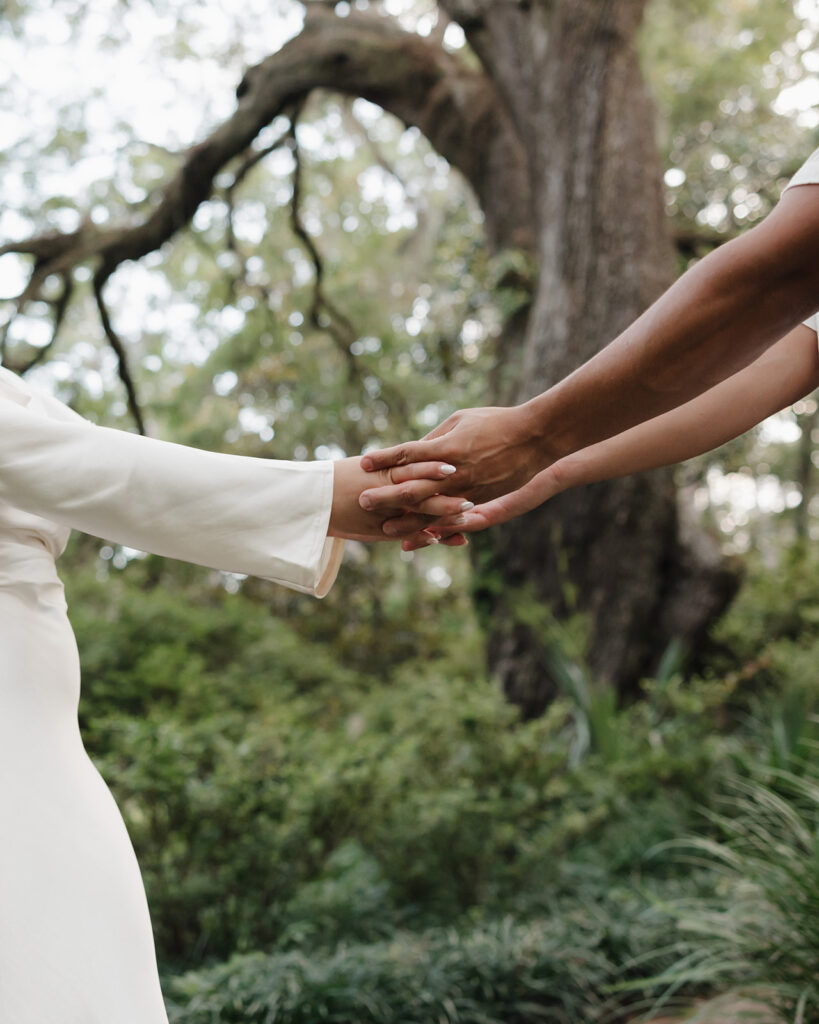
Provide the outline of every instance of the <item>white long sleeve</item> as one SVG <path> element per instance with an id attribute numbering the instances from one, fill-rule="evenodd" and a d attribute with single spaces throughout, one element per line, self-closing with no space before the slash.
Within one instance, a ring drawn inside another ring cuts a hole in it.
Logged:
<path id="1" fill-rule="evenodd" d="M 327 538 L 333 487 L 332 462 L 288 462 L 210 452 L 91 424 L 52 397 L 35 393 L 9 371 L 0 370 L 0 501 L 71 529 L 76 529 L 127 546 L 213 568 L 258 576 L 319 597 L 328 592 L 338 571 L 344 542 Z"/>

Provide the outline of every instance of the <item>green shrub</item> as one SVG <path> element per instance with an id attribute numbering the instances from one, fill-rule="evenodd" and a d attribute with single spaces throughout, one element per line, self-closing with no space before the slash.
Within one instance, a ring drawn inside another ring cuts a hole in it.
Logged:
<path id="1" fill-rule="evenodd" d="M 506 920 L 460 933 L 451 929 L 438 929 L 415 935 L 401 932 L 388 941 L 366 946 L 347 945 L 324 957 L 312 957 L 299 952 L 235 957 L 225 965 L 176 978 L 170 985 L 169 1013 L 171 1024 L 313 1024 L 317 1021 L 364 1024 L 491 1024 L 529 1024 L 536 1019 L 574 1024 L 598 1020 L 604 1001 L 602 990 L 612 973 L 612 965 L 599 948 L 602 930 L 594 921 L 558 918 L 553 921 L 519 924 Z"/>
<path id="2" fill-rule="evenodd" d="M 674 908 L 685 943 L 680 958 L 652 980 L 671 992 L 679 985 L 706 984 L 716 989 L 740 987 L 770 1004 L 780 1016 L 804 1024 L 819 1021 L 819 773 L 815 764 L 806 764 L 801 774 L 784 771 L 759 772 L 757 778 L 733 777 L 719 811 L 708 816 L 721 835 L 718 839 L 703 837 L 677 841 L 670 845 L 686 858 L 711 871 L 719 884 L 713 899 L 689 901 Z"/>
<path id="3" fill-rule="evenodd" d="M 556 901 L 600 903 L 601 894 L 642 873 L 670 882 L 687 871 L 669 861 L 645 863 L 646 849 L 691 830 L 696 805 L 708 802 L 715 776 L 742 751 L 721 720 L 735 687 L 719 680 L 685 682 L 674 674 L 646 686 L 646 699 L 623 709 L 596 693 L 593 705 L 575 687 L 540 719 L 524 723 L 481 668 L 469 622 L 453 611 L 442 617 L 435 644 L 420 645 L 411 657 L 354 669 L 338 662 L 334 636 L 323 637 L 319 619 L 281 618 L 259 592 L 227 594 L 206 575 L 176 573 L 148 559 L 101 583 L 86 571 L 75 574 L 69 596 L 84 663 L 82 715 L 85 741 L 123 810 L 145 878 L 161 963 L 177 971 L 256 950 L 330 952 L 339 941 L 372 943 L 397 931 L 492 920 L 508 912 L 521 921 L 552 913 Z M 406 609 L 396 597 L 388 613 L 403 617 Z M 568 671 L 582 636 L 564 654 Z"/>

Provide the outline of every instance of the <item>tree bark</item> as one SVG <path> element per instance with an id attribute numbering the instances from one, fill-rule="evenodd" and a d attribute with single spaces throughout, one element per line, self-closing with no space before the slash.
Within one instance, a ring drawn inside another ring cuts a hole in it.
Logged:
<path id="1" fill-rule="evenodd" d="M 519 371 L 495 400 L 523 402 L 564 377 L 622 331 L 672 282 L 674 259 L 662 196 L 654 113 L 641 76 L 635 43 L 645 0 L 555 0 L 518 6 L 514 16 L 504 23 L 498 6 L 473 4 L 469 37 L 498 84 L 516 126 L 525 125 L 527 163 L 530 170 L 539 272 L 523 345 L 505 338 L 499 361 Z M 484 574 L 477 584 L 480 605 L 491 613 L 489 658 L 510 698 L 529 716 L 539 714 L 557 692 L 541 637 L 520 612 L 520 599 L 543 603 L 559 619 L 575 609 L 589 616 L 589 666 L 596 678 L 627 694 L 654 668 L 673 637 L 694 644 L 735 591 L 736 579 L 707 537 L 685 536 L 678 515 L 671 471 L 659 471 L 570 492 L 497 531 L 481 545 L 478 560 Z M 467 4 L 444 1 L 452 17 Z M 527 5 L 525 33 L 520 26 Z"/>

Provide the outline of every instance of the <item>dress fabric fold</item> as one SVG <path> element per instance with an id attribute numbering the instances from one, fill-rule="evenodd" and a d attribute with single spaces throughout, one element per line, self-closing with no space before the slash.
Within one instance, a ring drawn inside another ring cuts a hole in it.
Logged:
<path id="1" fill-rule="evenodd" d="M 329 590 L 338 569 L 343 543 L 327 539 L 333 480 L 332 463 L 295 463 L 213 453 L 97 426 L 0 367 L 0 822 L 0 1024 L 167 1024 L 159 981 L 149 911 L 139 868 L 122 816 L 107 786 L 84 749 L 77 721 L 80 680 L 79 658 L 56 562 L 74 528 L 113 542 L 223 570 L 256 575 L 320 597 Z"/>

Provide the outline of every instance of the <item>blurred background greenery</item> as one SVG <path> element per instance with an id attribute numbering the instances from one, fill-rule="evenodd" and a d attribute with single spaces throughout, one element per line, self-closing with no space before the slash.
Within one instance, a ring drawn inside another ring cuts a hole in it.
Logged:
<path id="1" fill-rule="evenodd" d="M 819 780 L 813 756 L 818 736 L 819 570 L 816 480 L 817 403 L 810 397 L 722 449 L 677 469 L 677 502 L 714 539 L 743 584 L 731 606 L 692 644 L 668 642 L 660 659 L 618 692 L 594 667 L 595 633 L 569 582 L 558 610 L 525 585 L 516 590 L 459 551 L 402 552 L 351 544 L 336 588 L 320 603 L 256 580 L 175 563 L 75 534 L 61 564 L 84 669 L 80 717 L 86 747 L 117 797 L 143 869 L 172 1022 L 498 1022 L 618 1020 L 733 990 L 750 990 L 788 1020 L 819 1021 Z M 530 298 L 531 253 L 488 243 L 484 213 L 467 181 L 414 129 L 370 101 L 313 89 L 294 128 L 280 116 L 214 178 L 212 194 L 169 242 L 106 280 L 106 299 L 149 433 L 201 447 L 279 458 L 327 458 L 424 432 L 457 407 L 485 402 L 499 371 L 499 338 Z M 0 32 L 1 244 L 51 232 L 95 231 L 145 214 L 190 147 L 228 117 L 242 72 L 302 31 L 303 5 L 287 0 L 229 4 L 158 0 L 7 0 Z M 678 270 L 762 218 L 817 140 L 818 7 L 779 0 L 652 0 L 638 39 L 643 69 L 656 104 L 665 201 Z M 32 267 L 25 254 L 0 255 L 3 359 L 98 423 L 133 429 L 118 359 L 99 323 L 91 258 L 47 278 L 35 302 L 15 303 Z M 541 648 L 556 695 L 533 715 L 510 700 L 487 656 L 486 592 L 504 587 Z M 326 5 L 337 19 L 385 11 L 412 32 L 475 65 L 464 31 L 425 0 Z M 316 308 L 317 252 L 327 301 Z"/>

